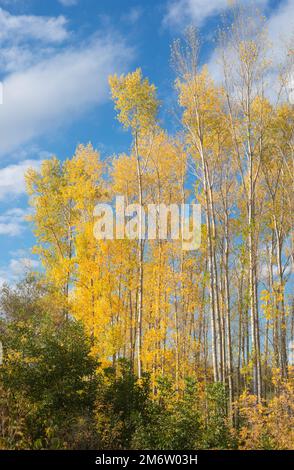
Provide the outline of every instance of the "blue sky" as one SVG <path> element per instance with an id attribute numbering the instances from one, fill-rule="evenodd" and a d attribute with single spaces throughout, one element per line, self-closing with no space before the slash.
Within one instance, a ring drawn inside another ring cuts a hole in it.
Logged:
<path id="1" fill-rule="evenodd" d="M 107 78 L 110 73 L 120 73 L 130 71 L 140 66 L 145 74 L 157 86 L 159 96 L 162 102 L 161 118 L 166 128 L 173 129 L 174 125 L 171 110 L 174 104 L 173 75 L 170 64 L 170 45 L 173 39 L 181 35 L 186 25 L 195 23 L 199 28 L 203 44 L 201 60 L 208 63 L 212 74 L 219 79 L 215 62 L 214 41 L 221 16 L 230 7 L 227 0 L 12 0 L 0 0 L 0 79 L 3 84 L 3 102 L 0 107 L 0 284 L 5 281 L 14 282 L 33 259 L 30 249 L 33 244 L 33 238 L 30 229 L 23 220 L 28 208 L 24 191 L 23 174 L 28 166 L 38 167 L 41 160 L 55 154 L 62 159 L 72 156 L 77 144 L 91 142 L 101 153 L 103 157 L 128 150 L 130 142 L 128 134 L 122 131 L 117 121 L 109 95 Z M 267 15 L 270 39 L 275 45 L 274 60 L 278 61 L 280 48 L 278 44 L 288 40 L 293 29 L 294 9 L 294 0 L 255 0 L 255 4 Z M 248 4 L 250 0 L 242 0 L 242 4 Z"/>

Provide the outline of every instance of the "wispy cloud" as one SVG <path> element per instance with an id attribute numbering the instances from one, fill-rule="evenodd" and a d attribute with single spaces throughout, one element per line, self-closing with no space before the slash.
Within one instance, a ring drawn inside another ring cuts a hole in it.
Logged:
<path id="1" fill-rule="evenodd" d="M 78 0 L 58 0 L 60 4 L 61 3 L 63 6 L 67 7 L 75 5 L 78 3 Z"/>
<path id="2" fill-rule="evenodd" d="M 54 54 L 62 46 L 64 46 L 66 40 L 70 38 L 71 34 L 68 28 L 68 20 L 63 16 L 47 16 L 25 15 L 13 15 L 0 7 L 0 78 L 6 74 L 23 70 Z"/>
<path id="3" fill-rule="evenodd" d="M 4 67 L 5 74 L 3 80 L 3 103 L 0 107 L 0 156 L 11 152 L 47 132 L 52 132 L 64 124 L 72 121 L 87 109 L 105 102 L 108 96 L 107 78 L 110 73 L 124 71 L 133 56 L 133 51 L 126 44 L 122 37 L 118 37 L 113 31 L 109 35 L 106 30 L 103 36 L 94 35 L 80 44 L 76 44 L 68 30 L 66 17 L 14 16 L 0 9 L 0 65 Z M 41 47 L 32 48 L 32 40 L 37 40 Z M 61 42 L 71 36 L 71 43 Z"/>
<path id="4" fill-rule="evenodd" d="M 25 186 L 24 175 L 28 168 L 33 168 L 38 169 L 40 165 L 41 161 L 39 160 L 30 160 L 28 159 L 16 164 L 12 164 L 0 169 L 0 200 L 5 202 L 10 201 L 14 198 L 21 195 L 25 192 Z"/>
<path id="5" fill-rule="evenodd" d="M 279 66 L 282 64 L 286 57 L 287 50 L 291 42 L 293 45 L 294 37 L 294 0 L 285 0 L 275 9 L 271 13 L 267 20 L 266 27 L 269 42 L 268 55 L 271 65 L 267 78 L 270 84 L 269 91 L 270 89 L 270 99 L 277 95 L 280 85 L 278 80 Z M 214 79 L 218 82 L 222 81 L 222 76 L 221 63 L 218 48 L 212 51 L 208 64 L 210 72 Z"/>
<path id="6" fill-rule="evenodd" d="M 13 284 L 20 280 L 25 274 L 31 271 L 39 269 L 39 262 L 36 260 L 29 257 L 29 253 L 25 256 L 11 258 L 7 264 L 0 267 L 0 286 L 4 284 L 4 283 L 9 284 Z"/>
<path id="7" fill-rule="evenodd" d="M 14 237 L 22 234 L 26 227 L 26 217 L 30 210 L 19 208 L 13 208 L 6 211 L 0 215 L 0 235 L 10 236 Z"/>
<path id="8" fill-rule="evenodd" d="M 141 17 L 142 17 L 143 13 L 143 9 L 141 6 L 137 6 L 132 8 L 131 9 L 122 15 L 122 21 L 123 21 L 132 25 L 138 22 Z"/>
<path id="9" fill-rule="evenodd" d="M 168 3 L 166 13 L 163 21 L 165 26 L 174 27 L 178 27 L 182 26 L 186 23 L 195 22 L 199 27 L 205 20 L 205 19 L 212 15 L 219 13 L 223 10 L 229 6 L 227 0 L 213 0 L 209 1 L 205 0 L 173 0 Z"/>
<path id="10" fill-rule="evenodd" d="M 180 28 L 184 27 L 188 24 L 193 24 L 199 27 L 203 25 L 208 18 L 220 14 L 232 6 L 235 3 L 227 0 L 170 0 L 167 4 L 166 12 L 163 19 L 164 26 L 175 28 Z M 267 0 L 256 0 L 255 4 L 261 5 L 267 3 Z M 251 0 L 241 0 L 239 4 L 249 4 Z"/>
<path id="11" fill-rule="evenodd" d="M 294 44 L 294 0 L 286 0 L 277 8 L 269 18 L 267 27 L 270 41 L 271 41 L 271 45 L 273 60 L 275 64 L 280 62 L 281 58 L 281 49 L 289 46 L 290 42 Z"/>
<path id="12" fill-rule="evenodd" d="M 7 41 L 16 43 L 24 40 L 30 39 L 48 43 L 58 43 L 66 39 L 69 33 L 66 26 L 68 22 L 64 16 L 52 17 L 29 15 L 13 15 L 0 7 L 0 45 Z"/>

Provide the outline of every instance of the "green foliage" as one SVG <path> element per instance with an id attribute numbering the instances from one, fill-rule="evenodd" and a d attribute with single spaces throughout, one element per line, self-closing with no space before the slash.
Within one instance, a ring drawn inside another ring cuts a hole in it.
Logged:
<path id="1" fill-rule="evenodd" d="M 135 376 L 127 362 L 121 361 L 118 371 L 106 370 L 104 380 L 100 382 L 100 386 L 97 403 L 97 413 L 98 431 L 103 448 L 115 449 L 119 448 L 150 449 L 186 449 L 195 447 L 197 434 L 199 427 L 199 416 L 193 405 L 196 390 L 194 384 L 188 383 L 183 399 L 177 401 L 172 385 L 168 380 L 163 379 L 159 380 L 157 391 L 157 399 L 152 399 L 149 378 L 146 374 L 139 382 Z"/>
<path id="2" fill-rule="evenodd" d="M 6 408 L 8 421 L 13 421 L 18 418 L 22 425 L 22 444 L 29 448 L 55 448 L 71 446 L 69 429 L 76 427 L 79 422 L 81 427 L 92 417 L 95 395 L 95 363 L 89 356 L 90 346 L 79 323 L 68 320 L 55 324 L 50 316 L 44 314 L 39 315 L 32 311 L 32 315 L 25 320 L 2 320 L 0 339 L 4 346 L 4 362 L 0 370 L 0 379 L 3 389 L 2 397 L 5 401 L 2 406 L 2 411 Z M 8 438 L 6 445 L 10 448 L 11 444 Z"/>
<path id="3" fill-rule="evenodd" d="M 227 393 L 225 387 L 222 383 L 213 383 L 207 385 L 206 390 L 206 408 L 207 406 L 204 428 L 202 436 L 202 448 L 220 448 L 226 449 L 232 446 L 227 420 Z"/>
<path id="4" fill-rule="evenodd" d="M 276 416 L 284 423 L 290 417 L 282 410 L 288 410 L 292 399 L 293 390 L 288 385 L 279 402 L 273 399 L 269 408 L 256 408 L 255 397 L 244 397 L 239 407 L 240 414 L 239 429 L 232 432 L 227 419 L 228 396 L 225 386 L 221 383 L 204 383 L 188 377 L 181 390 L 177 390 L 171 376 L 160 376 L 152 387 L 147 373 L 139 381 L 128 361 L 119 358 L 114 367 L 102 369 L 97 361 L 91 354 L 91 344 L 80 323 L 70 318 L 66 321 L 63 316 L 46 314 L 47 302 L 45 292 L 33 277 L 13 289 L 4 288 L 0 300 L 3 312 L 0 322 L 0 339 L 4 346 L 4 361 L 0 369 L 0 449 L 7 449 L 95 449 L 144 449 L 151 450 L 226 449 L 236 447 L 236 443 L 246 448 L 251 445 L 254 435 L 256 448 L 276 448 L 282 431 L 274 431 Z M 283 444 L 287 449 L 291 427 L 290 423 L 288 431 L 284 433 Z M 260 422 L 261 416 L 265 424 Z"/>
<path id="5" fill-rule="evenodd" d="M 136 433 L 138 426 L 142 425 L 147 426 L 150 421 L 150 410 L 151 402 L 149 396 L 149 381 L 148 376 L 144 376 L 139 383 L 134 373 L 133 375 L 131 368 L 127 361 L 121 360 L 116 370 L 111 368 L 105 370 L 100 382 L 98 389 L 96 409 L 97 427 L 101 442 L 103 448 L 130 448 L 131 446 L 133 437 Z"/>

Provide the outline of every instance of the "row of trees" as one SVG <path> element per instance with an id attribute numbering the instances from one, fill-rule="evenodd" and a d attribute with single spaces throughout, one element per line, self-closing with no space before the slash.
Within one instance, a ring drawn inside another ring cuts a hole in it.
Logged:
<path id="1" fill-rule="evenodd" d="M 238 415 L 238 425 L 233 428 L 227 418 L 227 393 L 223 384 L 187 376 L 179 394 L 170 376 L 158 377 L 156 381 L 157 393 L 153 394 L 150 374 L 143 372 L 140 382 L 132 370 L 131 364 L 125 359 L 117 360 L 116 365 L 105 367 L 94 358 L 91 349 L 91 340 L 85 331 L 82 322 L 65 318 L 63 309 L 52 303 L 52 290 L 30 275 L 15 288 L 4 287 L 1 292 L 0 300 L 2 315 L 0 322 L 0 337 L 4 344 L 5 359 L 0 369 L 0 449 L 167 449 L 287 449 L 293 446 L 293 387 L 277 375 L 275 384 L 279 389 L 279 395 L 257 406 L 253 395 L 245 392 L 234 406 Z"/>
<path id="2" fill-rule="evenodd" d="M 254 428 L 258 415 L 265 414 L 263 429 L 274 429 L 266 420 L 271 415 L 277 420 L 277 409 L 289 419 L 289 398 L 293 376 L 287 345 L 293 340 L 294 324 L 290 266 L 293 261 L 292 203 L 294 158 L 293 139 L 293 107 L 280 97 L 275 101 L 270 83 L 272 69 L 268 57 L 268 46 L 262 20 L 237 16 L 233 25 L 221 34 L 220 56 L 223 70 L 223 84 L 218 86 L 211 78 L 206 67 L 199 65 L 199 43 L 194 29 L 188 29 L 185 44 L 177 40 L 173 46 L 173 61 L 177 75 L 175 83 L 178 97 L 179 130 L 172 135 L 162 128 L 158 117 L 159 105 L 155 87 L 142 77 L 141 70 L 110 78 L 111 93 L 120 121 L 132 138 L 130 152 L 102 161 L 91 145 L 78 147 L 72 159 L 61 161 L 56 158 L 43 162 L 40 171 L 30 170 L 25 177 L 34 213 L 31 217 L 37 241 L 35 251 L 42 261 L 44 281 L 50 295 L 48 311 L 72 325 L 73 319 L 83 325 L 97 373 L 103 373 L 111 365 L 116 381 L 121 376 L 122 360 L 129 364 L 129 377 L 138 377 L 140 394 L 144 392 L 146 373 L 150 382 L 147 395 L 153 405 L 162 401 L 162 382 L 169 383 L 175 402 L 172 417 L 179 405 L 185 407 L 188 384 L 197 383 L 197 393 L 207 398 L 210 385 L 225 398 L 225 413 L 231 425 L 240 426 L 242 413 L 248 412 L 248 420 Z M 98 202 L 110 202 L 117 194 L 125 196 L 127 204 L 138 202 L 144 207 L 148 204 L 199 202 L 203 209 L 202 240 L 198 251 L 183 251 L 180 240 L 97 240 L 94 235 L 94 208 Z M 197 409 L 205 423 L 209 421 L 208 407 L 206 411 Z M 280 446 L 269 430 L 268 441 Z M 283 445 L 291 448 L 291 432 Z M 285 84 L 286 70 L 281 70 L 281 84 Z M 233 405 L 240 400 L 247 404 L 243 407 Z M 245 427 L 243 444 L 249 440 Z M 262 440 L 256 429 L 259 445 Z M 122 446 L 134 445 L 127 441 Z"/>

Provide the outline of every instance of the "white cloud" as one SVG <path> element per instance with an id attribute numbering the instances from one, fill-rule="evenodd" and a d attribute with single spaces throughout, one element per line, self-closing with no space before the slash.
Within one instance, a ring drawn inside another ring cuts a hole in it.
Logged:
<path id="1" fill-rule="evenodd" d="M 222 13 L 233 5 L 235 1 L 223 0 L 170 0 L 167 5 L 167 9 L 163 21 L 164 26 L 179 28 L 189 24 L 193 24 L 198 27 L 202 26 L 208 18 Z M 266 3 L 269 0 L 255 0 L 255 4 L 261 5 Z M 245 5 L 253 2 L 250 0 L 240 0 L 239 3 Z"/>
<path id="2" fill-rule="evenodd" d="M 29 39 L 49 43 L 58 43 L 66 39 L 69 34 L 66 27 L 67 21 L 65 16 L 51 17 L 28 15 L 13 15 L 6 11 L 0 7 L 0 44 L 9 41 L 9 42 L 13 41 L 14 43 Z"/>
<path id="3" fill-rule="evenodd" d="M 26 258 L 11 259 L 9 265 L 9 267 L 13 276 L 21 276 L 25 271 L 29 271 L 33 269 L 37 269 L 40 263 L 36 260 L 30 259 L 32 258 L 24 257 Z"/>
<path id="4" fill-rule="evenodd" d="M 123 72 L 133 56 L 132 50 L 126 46 L 124 40 L 112 31 L 110 35 L 106 30 L 103 36 L 92 36 L 81 44 L 75 44 L 75 36 L 66 29 L 67 21 L 64 16 L 50 17 L 27 15 L 13 15 L 0 8 L 0 81 L 2 73 L 3 95 L 3 102 L 0 106 L 0 156 L 7 155 L 46 133 L 51 133 L 55 130 L 81 116 L 83 112 L 90 108 L 105 102 L 108 96 L 107 76 L 114 72 Z M 61 41 L 71 38 L 71 45 Z"/>
<path id="5" fill-rule="evenodd" d="M 269 95 L 269 99 L 276 99 L 280 90 L 280 82 L 278 79 L 279 67 L 285 65 L 288 60 L 287 53 L 290 47 L 294 45 L 294 0 L 285 0 L 279 7 L 270 17 L 268 21 L 268 34 L 270 43 L 271 43 L 269 56 L 272 63 L 271 69 L 268 77 L 268 81 L 270 85 L 271 91 Z M 282 96 L 287 99 L 292 99 L 288 95 L 294 84 L 289 84 L 289 89 L 283 91 L 287 94 Z"/>
<path id="6" fill-rule="evenodd" d="M 209 0 L 211 1 L 203 0 L 173 0 L 169 2 L 166 14 L 164 18 L 164 24 L 171 27 L 176 26 L 181 26 L 186 23 L 190 23 L 192 22 L 200 26 L 205 20 L 205 19 L 212 15 L 220 13 L 223 10 L 229 6 L 227 0 Z"/>
<path id="7" fill-rule="evenodd" d="M 272 44 L 272 53 L 274 64 L 280 63 L 281 59 L 281 52 L 292 40 L 292 46 L 294 43 L 294 0 L 287 0 L 282 3 L 279 7 L 270 17 L 268 21 L 268 30 L 269 38 Z"/>
<path id="8" fill-rule="evenodd" d="M 12 45 L 8 47 L 2 47 L 0 57 L 0 70 L 4 73 L 10 73 L 18 71 L 23 70 L 37 62 L 40 54 L 44 55 L 44 51 L 43 49 L 30 47 L 29 45 Z"/>
<path id="9" fill-rule="evenodd" d="M 9 75 L 3 82 L 3 104 L 0 108 L 0 155 L 10 152 L 22 144 L 73 119 L 78 116 L 89 107 L 102 103 L 107 99 L 108 93 L 107 79 L 109 74 L 115 72 L 120 72 L 129 61 L 132 53 L 118 38 L 110 39 L 97 38 L 90 43 L 78 48 L 67 49 L 31 67 L 27 70 Z"/>
<path id="10" fill-rule="evenodd" d="M 287 50 L 292 41 L 294 43 L 294 0 L 286 0 L 276 9 L 271 14 L 267 20 L 266 27 L 268 34 L 268 38 L 270 45 L 268 52 L 268 57 L 271 62 L 270 70 L 267 76 L 269 94 L 267 95 L 271 99 L 275 99 L 279 90 L 280 85 L 278 79 L 278 67 L 285 62 Z M 222 81 L 222 69 L 220 63 L 219 53 L 218 49 L 214 49 L 208 62 L 209 71 L 217 83 L 218 82 Z"/>
<path id="11" fill-rule="evenodd" d="M 132 8 L 121 16 L 123 21 L 132 25 L 138 22 L 141 17 L 142 17 L 143 13 L 143 8 L 138 6 Z"/>
<path id="12" fill-rule="evenodd" d="M 76 5 L 78 2 L 78 0 L 58 0 L 60 4 L 61 2 L 61 4 L 66 7 Z"/>
<path id="13" fill-rule="evenodd" d="M 8 263 L 8 264 L 0 267 L 0 286 L 4 284 L 4 283 L 9 284 L 13 284 L 20 280 L 27 273 L 38 269 L 40 264 L 36 259 L 29 258 L 27 254 L 27 256 L 12 258 Z"/>
<path id="14" fill-rule="evenodd" d="M 70 33 L 67 29 L 67 19 L 63 16 L 51 17 L 28 15 L 13 15 L 0 8 L 0 75 L 23 70 L 43 59 L 50 57 L 56 50 L 56 48 L 63 44 L 65 39 L 70 38 Z"/>
<path id="15" fill-rule="evenodd" d="M 7 198 L 10 202 L 12 198 L 22 195 L 25 191 L 25 186 L 24 175 L 28 168 L 33 168 L 37 169 L 40 167 L 41 161 L 35 160 L 25 160 L 17 164 L 12 164 L 6 167 L 0 169 L 0 200 L 4 201 Z"/>
<path id="16" fill-rule="evenodd" d="M 92 37 L 81 45 L 60 47 L 59 42 L 70 36 L 66 28 L 67 21 L 64 16 L 54 17 L 43 17 L 28 15 L 14 16 L 0 8 L 0 73 L 5 73 L 3 80 L 3 102 L 0 106 L 0 156 L 11 152 L 28 142 L 73 120 L 88 108 L 104 102 L 107 98 L 108 93 L 107 78 L 110 73 L 122 71 L 132 56 L 132 51 L 125 45 L 124 41 L 113 33 L 102 37 Z M 32 43 L 32 39 L 39 40 Z"/>
<path id="17" fill-rule="evenodd" d="M 29 214 L 29 210 L 18 208 L 14 208 L 6 211 L 0 215 L 0 235 L 12 236 L 19 236 L 25 229 L 25 217 Z"/>

